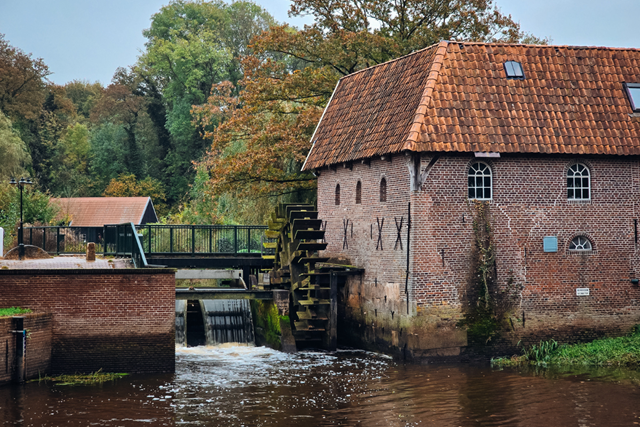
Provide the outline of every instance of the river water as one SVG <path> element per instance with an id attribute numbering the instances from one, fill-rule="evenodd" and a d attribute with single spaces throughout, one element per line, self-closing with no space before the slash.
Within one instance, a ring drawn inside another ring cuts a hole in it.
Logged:
<path id="1" fill-rule="evenodd" d="M 358 351 L 340 351 L 334 354 L 307 352 L 289 355 L 261 347 L 225 345 L 217 347 L 193 347 L 176 349 L 176 375 L 134 375 L 98 386 L 67 386 L 38 383 L 0 387 L 0 425 L 44 426 L 395 426 L 640 426 L 640 372 L 610 369 L 585 372 L 567 372 L 500 370 L 481 365 L 402 365 L 382 355 Z"/>

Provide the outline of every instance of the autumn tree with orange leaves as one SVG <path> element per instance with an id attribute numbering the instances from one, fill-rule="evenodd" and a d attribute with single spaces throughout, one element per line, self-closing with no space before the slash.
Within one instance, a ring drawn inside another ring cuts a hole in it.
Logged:
<path id="1" fill-rule="evenodd" d="M 376 0 L 364 2 L 356 0 L 294 0 L 289 15 L 294 16 L 312 15 L 315 23 L 298 31 L 286 25 L 275 26 L 252 41 L 253 52 L 242 59 L 244 78 L 239 82 L 240 92 L 228 83 L 215 85 L 207 103 L 193 109 L 199 124 L 208 129 L 214 122 L 223 124 L 203 135 L 211 142 L 211 147 L 198 167 L 209 175 L 202 197 L 242 200 L 243 217 L 255 217 L 256 200 L 267 197 L 272 201 L 289 201 L 312 202 L 315 198 L 315 177 L 309 173 L 302 173 L 300 169 L 311 146 L 311 136 L 339 78 L 368 67 L 405 55 L 443 40 L 458 40 L 542 43 L 547 42 L 523 33 L 512 18 L 501 13 L 491 0 L 414 0 L 394 1 Z"/>

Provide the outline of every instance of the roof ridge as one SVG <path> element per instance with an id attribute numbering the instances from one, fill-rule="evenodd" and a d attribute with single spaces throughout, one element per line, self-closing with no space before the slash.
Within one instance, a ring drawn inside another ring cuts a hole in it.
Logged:
<path id="1" fill-rule="evenodd" d="M 544 44 L 517 43 L 495 42 L 484 42 L 462 41 L 449 41 L 450 44 L 485 46 L 523 46 L 527 47 L 550 48 L 554 49 L 559 48 L 576 49 L 615 50 L 640 51 L 640 48 L 624 47 L 595 46 L 566 45 Z"/>
<path id="2" fill-rule="evenodd" d="M 441 41 L 438 45 L 435 55 L 430 65 L 431 70 L 427 78 L 425 87 L 423 92 L 415 115 L 405 142 L 402 147 L 402 150 L 415 150 L 420 138 L 421 128 L 424 123 L 425 116 L 428 106 L 430 100 L 442 67 L 449 43 L 446 41 Z"/>
<path id="3" fill-rule="evenodd" d="M 412 52 L 403 56 L 381 63 L 370 66 L 341 77 L 340 80 L 353 76 L 371 69 L 390 64 L 411 56 L 416 55 L 427 50 L 432 49 L 444 43 L 450 43 L 446 41 L 442 41 L 437 43 L 436 43 L 421 49 Z"/>

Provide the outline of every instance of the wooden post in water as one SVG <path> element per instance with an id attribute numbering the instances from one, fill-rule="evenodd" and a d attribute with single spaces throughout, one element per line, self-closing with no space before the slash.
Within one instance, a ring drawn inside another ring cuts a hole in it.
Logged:
<path id="1" fill-rule="evenodd" d="M 337 282 L 337 275 L 335 271 L 331 271 L 330 276 L 330 306 L 328 327 L 327 334 L 327 350 L 331 351 L 335 351 L 337 348 L 337 290 L 338 287 Z"/>

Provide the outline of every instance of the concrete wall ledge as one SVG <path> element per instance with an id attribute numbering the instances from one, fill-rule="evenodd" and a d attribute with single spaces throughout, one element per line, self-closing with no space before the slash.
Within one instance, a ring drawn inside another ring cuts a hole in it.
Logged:
<path id="1" fill-rule="evenodd" d="M 172 268 L 142 268 L 138 269 L 134 268 L 120 269 L 88 269 L 79 268 L 75 269 L 0 269 L 0 276 L 5 275 L 16 275 L 47 276 L 56 275 L 136 275 L 175 274 L 177 270 Z"/>

